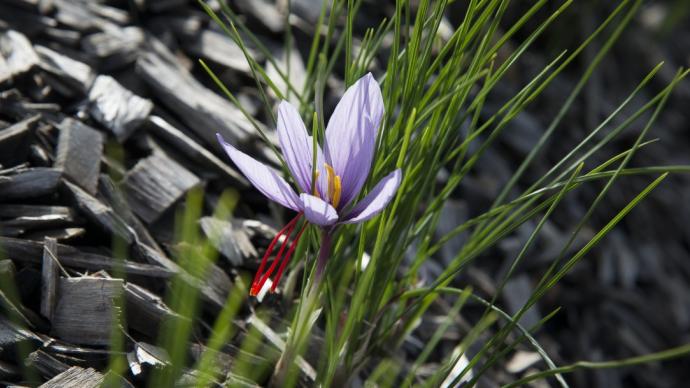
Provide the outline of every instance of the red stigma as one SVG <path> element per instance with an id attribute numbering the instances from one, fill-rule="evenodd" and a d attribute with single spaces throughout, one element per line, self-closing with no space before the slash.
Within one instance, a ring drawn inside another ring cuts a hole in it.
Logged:
<path id="1" fill-rule="evenodd" d="M 300 212 L 278 232 L 268 247 L 263 257 L 260 265 L 256 273 L 250 289 L 250 296 L 257 296 L 266 282 L 273 273 L 278 263 L 282 260 L 276 276 L 270 291 L 274 292 L 278 282 L 283 272 L 293 253 L 300 238 L 306 227 L 306 223 L 302 227 L 295 238 L 293 242 L 289 244 L 289 239 L 303 213 Z M 284 236 L 285 237 L 274 259 L 269 268 L 265 270 L 269 258 L 273 252 L 279 239 Z M 290 245 L 289 249 L 283 258 L 283 254 L 288 244 Z"/>

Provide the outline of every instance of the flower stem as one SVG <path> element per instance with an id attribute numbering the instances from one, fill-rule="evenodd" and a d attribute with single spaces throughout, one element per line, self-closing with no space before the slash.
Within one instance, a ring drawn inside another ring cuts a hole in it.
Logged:
<path id="1" fill-rule="evenodd" d="M 319 249 L 314 276 L 310 281 L 303 292 L 301 301 L 296 320 L 293 325 L 294 329 L 278 362 L 269 386 L 274 387 L 291 386 L 294 381 L 290 381 L 297 376 L 289 372 L 293 370 L 295 360 L 307 344 L 312 327 L 316 323 L 316 318 L 313 314 L 317 311 L 320 306 L 320 286 L 322 281 L 325 276 L 325 270 L 327 262 L 331 254 L 332 242 L 332 236 L 329 230 L 323 230 L 321 238 L 321 244 Z"/>
<path id="2" fill-rule="evenodd" d="M 332 237 L 330 231 L 322 231 L 321 245 L 319 251 L 319 255 L 317 259 L 316 266 L 315 278 L 312 287 L 318 287 L 322 279 L 326 265 L 331 253 Z"/>

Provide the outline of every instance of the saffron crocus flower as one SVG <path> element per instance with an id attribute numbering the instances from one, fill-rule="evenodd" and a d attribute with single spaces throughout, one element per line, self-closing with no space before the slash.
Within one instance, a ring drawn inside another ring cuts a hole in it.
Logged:
<path id="1" fill-rule="evenodd" d="M 236 166 L 256 188 L 268 198 L 298 213 L 276 236 L 267 249 L 251 287 L 250 294 L 256 296 L 279 265 L 270 290 L 274 290 L 306 227 L 306 222 L 298 231 L 292 242 L 288 242 L 302 216 L 310 223 L 318 226 L 324 230 L 317 267 L 317 275 L 322 271 L 330 250 L 330 236 L 337 225 L 364 222 L 382 211 L 394 196 L 401 181 L 401 171 L 397 169 L 382 179 L 361 201 L 354 203 L 367 179 L 374 156 L 377 133 L 384 111 L 380 87 L 370 73 L 348 88 L 332 114 L 326 129 L 323 149 L 317 145 L 316 165 L 313 169 L 313 139 L 309 136 L 297 110 L 288 102 L 282 101 L 278 108 L 277 129 L 279 141 L 283 156 L 297 186 L 297 192 L 278 173 L 227 143 L 218 134 L 218 139 Z M 266 268 L 268 260 L 282 237 L 283 239 L 277 254 L 270 267 Z"/>

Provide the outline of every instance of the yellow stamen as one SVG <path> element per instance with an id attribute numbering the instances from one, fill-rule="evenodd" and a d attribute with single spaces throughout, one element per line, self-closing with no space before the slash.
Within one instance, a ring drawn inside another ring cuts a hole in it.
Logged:
<path id="1" fill-rule="evenodd" d="M 337 207 L 339 203 L 341 194 L 341 178 L 335 172 L 331 165 L 325 164 L 325 167 L 327 171 L 328 191 L 328 197 L 330 198 L 332 206 Z"/>
<path id="2" fill-rule="evenodd" d="M 334 192 L 331 198 L 332 205 L 337 208 L 338 205 L 340 200 L 341 192 L 341 177 L 336 175 L 334 184 L 335 188 Z"/>

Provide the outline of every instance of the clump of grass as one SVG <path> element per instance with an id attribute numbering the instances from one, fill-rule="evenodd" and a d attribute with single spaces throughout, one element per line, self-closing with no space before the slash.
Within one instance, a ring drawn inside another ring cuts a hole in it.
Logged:
<path id="1" fill-rule="evenodd" d="M 542 357 L 548 369 L 511 383 L 511 387 L 553 375 L 561 386 L 568 386 L 561 375 L 582 368 L 610 368 L 676 357 L 690 353 L 688 346 L 626 360 L 556 366 L 532 335 L 558 311 L 548 313 L 536 327 L 526 328 L 519 323 L 522 316 L 671 173 L 690 172 L 686 166 L 628 167 L 637 151 L 653 142 L 648 135 L 675 86 L 689 74 L 680 69 L 668 86 L 654 94 L 644 106 L 622 118 L 632 100 L 646 90 L 662 65 L 652 68 L 606 118 L 539 179 L 520 192 L 517 184 L 562 127 L 562 122 L 594 72 L 638 10 L 641 1 L 621 1 L 578 47 L 557 54 L 489 117 L 482 116 L 487 98 L 528 50 L 572 6 L 572 1 L 561 1 L 552 13 L 544 14 L 546 0 L 535 1 L 506 31 L 501 29 L 509 0 L 468 0 L 462 21 L 446 40 L 438 32 L 450 0 L 422 0 L 413 8 L 408 1 L 397 1 L 392 17 L 368 29 L 357 45 L 353 25 L 362 4 L 361 0 L 334 1 L 321 9 L 307 62 L 307 77 L 304 85 L 297 85 L 274 63 L 286 89 L 280 89 L 246 50 L 246 38 L 273 62 L 271 54 L 223 0 L 221 14 L 201 0 L 201 7 L 240 45 L 251 67 L 260 95 L 270 113 L 273 107 L 267 89 L 280 98 L 296 95 L 303 118 L 313 118 L 312 134 L 318 139 L 324 138 L 324 90 L 328 76 L 341 73 L 347 87 L 371 68 L 375 58 L 383 63 L 379 78 L 386 107 L 368 188 L 390 170 L 401 167 L 404 177 L 394 201 L 381 215 L 362 225 L 341 227 L 334 238 L 325 284 L 314 289 L 309 281 L 319 247 L 317 231 L 310 228 L 294 254 L 303 275 L 296 294 L 286 294 L 289 324 L 273 329 L 287 334 L 278 344 L 256 325 L 248 331 L 230 375 L 220 377 L 214 355 L 235 334 L 231 323 L 246 298 L 246 288 L 240 281 L 211 329 L 206 351 L 195 367 L 199 388 L 224 378 L 228 386 L 271 382 L 277 386 L 294 386 L 306 368 L 298 366 L 317 326 L 323 335 L 311 385 L 348 386 L 355 375 L 373 386 L 455 386 L 461 381 L 473 386 L 482 375 L 501 362 L 521 343 L 531 347 Z M 524 110 L 595 41 L 603 42 L 541 137 L 488 208 L 480 215 L 468 220 L 439 239 L 434 237 L 445 203 L 513 119 Z M 564 198 L 583 185 L 596 181 L 604 183 L 583 217 L 575 222 L 569 239 L 535 287 L 532 295 L 516 314 L 507 314 L 492 300 L 483 300 L 469 288 L 457 288 L 455 280 L 471 263 L 528 221 L 536 220 L 529 237 L 498 286 L 499 294 Z M 649 185 L 638 193 L 575 253 L 569 254 L 577 236 L 618 180 L 630 175 L 649 175 Z M 200 277 L 215 255 L 193 229 L 201 207 L 200 193 L 192 194 L 185 215 L 180 219 L 183 266 Z M 440 355 L 439 368 L 423 378 L 415 372 L 435 353 L 441 337 L 470 300 L 486 307 L 452 353 Z M 440 296 L 452 302 L 449 316 L 438 328 L 416 359 L 403 360 L 395 353 Z M 160 343 L 171 355 L 172 367 L 154 375 L 151 386 L 169 386 L 181 376 L 192 321 L 182 321 L 162 330 Z M 421 284 L 418 271 L 448 240 L 461 233 L 469 234 L 464 244 L 437 279 Z M 644 117 L 643 128 L 626 150 L 596 165 L 591 157 Z M 199 313 L 195 289 L 175 281 L 168 302 L 181 315 L 192 317 Z M 201 62 L 223 93 L 240 106 L 230 90 Z M 504 57 L 498 55 L 508 42 L 518 43 Z M 286 48 L 292 50 L 292 36 L 287 23 Z M 466 352 L 481 337 L 482 341 L 472 356 Z M 392 39 L 385 54 L 380 52 L 385 39 Z M 440 183 L 436 176 L 447 170 L 447 179 Z"/>

